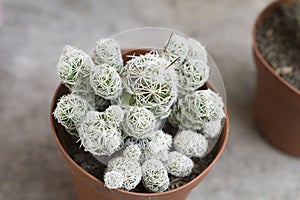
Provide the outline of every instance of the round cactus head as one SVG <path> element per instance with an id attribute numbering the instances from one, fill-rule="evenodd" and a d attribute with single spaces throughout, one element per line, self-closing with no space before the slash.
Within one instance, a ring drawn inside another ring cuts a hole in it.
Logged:
<path id="1" fill-rule="evenodd" d="M 169 157 L 168 158 L 164 163 L 169 173 L 177 177 L 184 177 L 190 175 L 194 166 L 194 164 L 192 160 L 188 157 L 185 155 L 181 153 L 176 151 L 173 151 L 169 153 Z"/>
<path id="2" fill-rule="evenodd" d="M 103 112 L 91 111 L 87 113 L 87 114 L 84 120 L 80 125 L 78 129 L 78 133 L 80 137 L 81 143 L 85 150 L 97 156 L 102 155 L 110 155 L 120 149 L 122 142 L 121 131 L 115 123 L 111 123 L 111 117 Z"/>
<path id="3" fill-rule="evenodd" d="M 123 65 L 123 61 L 122 57 L 121 50 L 117 41 L 111 38 L 106 38 L 104 39 L 99 39 L 94 50 L 94 61 L 96 65 L 100 65 L 105 64 L 111 67 L 116 68 L 114 69 L 119 73 Z"/>
<path id="4" fill-rule="evenodd" d="M 104 99 L 113 100 L 117 98 L 121 95 L 123 87 L 122 86 L 122 82 L 121 78 L 117 72 L 114 68 L 104 64 L 98 66 L 94 66 L 91 71 L 90 78 L 90 83 L 95 93 L 96 94 L 104 98 Z"/>
<path id="5" fill-rule="evenodd" d="M 172 124 L 184 129 L 200 130 L 206 122 L 218 120 L 224 118 L 225 114 L 223 109 L 224 105 L 220 96 L 216 93 L 209 89 L 207 90 L 200 90 L 193 93 L 189 95 L 186 95 L 183 99 L 179 99 L 173 110 L 171 119 L 170 121 Z"/>
<path id="6" fill-rule="evenodd" d="M 122 188 L 126 190 L 131 190 L 133 189 L 140 183 L 142 175 L 141 168 L 140 164 L 139 164 L 138 160 L 129 158 L 124 156 L 120 156 L 114 158 L 109 161 L 107 166 L 106 173 L 113 171 L 115 171 L 123 175 L 124 178 L 122 186 L 119 188 Z M 106 180 L 109 184 L 112 180 Z"/>
<path id="7" fill-rule="evenodd" d="M 105 186 L 110 189 L 116 189 L 121 188 L 124 182 L 124 176 L 120 173 L 116 171 L 111 171 L 106 173 L 105 172 L 104 178 Z"/>
<path id="8" fill-rule="evenodd" d="M 59 77 L 63 82 L 65 85 L 71 89 L 76 85 L 80 84 L 84 82 L 88 82 L 91 69 L 94 65 L 92 60 L 89 55 L 88 55 L 84 52 L 83 51 L 71 46 L 67 45 L 66 45 L 63 50 L 63 54 L 61 56 L 57 65 L 57 73 Z"/>
<path id="9" fill-rule="evenodd" d="M 169 179 L 167 169 L 166 169 L 161 161 L 154 159 L 150 159 L 146 161 L 145 161 L 142 166 L 142 180 L 145 187 L 147 189 L 152 192 L 162 192 L 168 189 L 169 185 Z"/>
<path id="10" fill-rule="evenodd" d="M 124 84 L 125 89 L 130 96 L 131 100 L 128 104 L 135 106 L 145 107 L 153 112 L 156 118 L 160 119 L 165 118 L 169 115 L 171 108 L 177 97 L 175 77 L 174 69 L 168 67 L 170 63 L 166 59 L 156 52 L 151 52 L 144 55 L 133 56 L 131 60 L 127 62 L 121 74 Z M 128 95 L 120 98 L 127 98 Z"/>
<path id="11" fill-rule="evenodd" d="M 130 107 L 126 114 L 122 126 L 123 124 L 123 129 L 125 133 L 126 134 L 133 137 L 138 138 L 144 138 L 149 136 L 153 131 L 155 127 L 155 118 L 152 112 L 143 107 Z"/>
<path id="12" fill-rule="evenodd" d="M 73 94 L 69 94 L 62 97 L 61 98 L 57 104 L 57 106 L 53 114 L 60 124 L 62 124 L 70 134 L 74 134 L 77 135 L 76 131 L 74 131 L 79 124 L 81 123 L 88 112 L 91 108 L 87 101 L 84 99 L 78 96 Z"/>
<path id="13" fill-rule="evenodd" d="M 175 150 L 189 157 L 197 157 L 201 158 L 205 156 L 208 150 L 208 143 L 205 137 L 202 135 L 196 132 L 189 130 L 183 130 L 179 132 L 178 132 L 174 139 L 174 146 Z"/>

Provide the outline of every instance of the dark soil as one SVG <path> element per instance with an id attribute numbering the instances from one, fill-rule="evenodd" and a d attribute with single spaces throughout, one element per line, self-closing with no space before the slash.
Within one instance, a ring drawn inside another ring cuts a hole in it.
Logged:
<path id="1" fill-rule="evenodd" d="M 100 162 L 89 153 L 84 151 L 83 148 L 80 148 L 80 144 L 77 137 L 72 136 L 65 131 L 62 131 L 65 133 L 61 133 L 65 144 L 63 145 L 67 152 L 73 160 L 87 172 L 98 179 L 103 182 L 104 173 L 106 166 Z M 206 157 L 202 159 L 197 158 L 193 158 L 195 165 L 192 174 L 188 176 L 183 178 L 179 178 L 169 175 L 170 181 L 170 185 L 169 190 L 177 188 L 187 183 L 197 177 L 213 160 L 216 156 L 218 152 L 218 145 L 215 145 L 214 147 Z M 168 123 L 163 127 L 164 131 L 169 133 L 172 135 L 178 131 Z M 145 193 L 149 193 L 144 187 L 141 182 L 132 192 Z M 62 126 L 60 130 L 64 130 Z M 61 126 L 60 124 L 56 125 Z"/>
<path id="2" fill-rule="evenodd" d="M 297 23 L 296 18 L 296 6 L 293 4 L 289 5 L 282 5 L 274 10 L 268 15 L 266 15 L 261 24 L 258 25 L 256 34 L 257 44 L 260 52 L 267 62 L 274 68 L 275 72 L 283 78 L 290 84 L 299 90 L 300 90 L 300 24 Z"/>

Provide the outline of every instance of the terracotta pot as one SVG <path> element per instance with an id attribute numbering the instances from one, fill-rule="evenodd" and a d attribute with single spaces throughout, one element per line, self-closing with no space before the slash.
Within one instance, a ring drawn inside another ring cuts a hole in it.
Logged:
<path id="1" fill-rule="evenodd" d="M 272 3 L 262 11 L 256 20 L 252 34 L 253 53 L 257 69 L 257 79 L 255 103 L 255 116 L 257 124 L 266 140 L 279 149 L 292 155 L 300 156 L 300 91 L 289 84 L 282 78 L 276 74 L 272 67 L 268 64 L 259 51 L 256 41 L 256 32 L 257 26 L 261 23 L 265 16 L 281 4 L 290 4 L 296 2 L 292 0 L 280 0 Z"/>
<path id="2" fill-rule="evenodd" d="M 191 190 L 199 184 L 204 178 L 209 171 L 219 158 L 225 147 L 228 138 L 229 128 L 229 124 L 227 110 L 225 109 L 226 116 L 226 120 L 220 137 L 216 145 L 218 152 L 214 159 L 205 170 L 194 179 L 185 185 L 173 190 L 159 193 L 140 193 L 130 192 L 118 189 L 114 190 L 111 190 L 105 187 L 104 188 L 104 183 L 88 173 L 77 164 L 68 154 L 66 150 L 66 145 L 68 141 L 66 141 L 66 133 L 63 126 L 58 123 L 54 118 L 52 114 L 56 107 L 57 103 L 61 96 L 68 93 L 68 89 L 61 83 L 56 90 L 52 100 L 50 111 L 50 121 L 53 135 L 60 150 L 63 156 L 73 175 L 74 183 L 77 193 L 79 200 L 148 200 L 183 200 L 187 197 Z M 145 50 L 138 50 L 140 51 L 135 51 L 136 55 L 140 54 L 145 52 Z M 121 52 L 130 52 L 132 50 L 124 50 Z"/>

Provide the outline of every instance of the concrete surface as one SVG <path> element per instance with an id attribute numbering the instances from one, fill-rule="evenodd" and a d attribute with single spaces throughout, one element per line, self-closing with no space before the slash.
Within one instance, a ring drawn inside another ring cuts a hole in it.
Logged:
<path id="1" fill-rule="evenodd" d="M 249 1 L 235 0 L 208 0 L 165 0 L 159 1 L 129 0 L 102 1 L 58 0 L 47 1 L 29 0 L 24 1 L 2 0 L 4 23 L 0 30 L 0 114 L 0 200 L 57 200 L 76 199 L 70 174 L 65 166 L 52 137 L 49 124 L 49 106 L 52 95 L 59 81 L 55 72 L 55 67 L 64 44 L 73 44 L 87 51 L 93 48 L 95 42 L 98 38 L 108 36 L 130 28 L 149 26 L 156 26 L 172 28 L 185 33 L 201 41 L 206 45 L 209 52 L 221 70 L 227 91 L 231 130 L 228 144 L 224 153 L 207 177 L 191 194 L 188 200 L 204 199 L 243 200 L 263 199 L 268 200 L 293 200 L 300 199 L 300 158 L 291 157 L 273 148 L 263 140 L 254 123 L 252 112 L 253 98 L 255 86 L 255 69 L 252 62 L 250 36 L 251 28 L 257 13 L 271 0 L 253 0 Z"/>

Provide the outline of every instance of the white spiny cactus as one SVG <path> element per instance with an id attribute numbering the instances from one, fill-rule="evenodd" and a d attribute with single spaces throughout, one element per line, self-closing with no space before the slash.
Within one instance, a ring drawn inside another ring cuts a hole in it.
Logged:
<path id="1" fill-rule="evenodd" d="M 143 183 L 146 188 L 147 189 L 152 192 L 162 192 L 169 188 L 169 179 L 167 169 L 166 169 L 161 161 L 155 159 L 151 159 L 146 161 L 145 161 L 142 166 L 142 179 Z"/>
<path id="2" fill-rule="evenodd" d="M 179 132 L 178 132 L 174 139 L 174 146 L 175 150 L 189 157 L 197 157 L 201 158 L 205 156 L 207 152 L 208 148 L 208 143 L 205 137 L 202 135 L 196 132 L 189 130 L 183 130 Z"/>
<path id="3" fill-rule="evenodd" d="M 186 95 L 183 99 L 179 99 L 179 101 L 175 104 L 170 121 L 173 125 L 176 125 L 182 128 L 188 129 L 199 130 L 203 127 L 204 123 L 211 121 L 219 120 L 225 117 L 225 114 L 223 109 L 224 105 L 220 96 L 216 93 L 209 89 L 207 90 L 200 90 L 193 93 L 189 95 Z"/>
<path id="4" fill-rule="evenodd" d="M 171 147 L 172 143 L 172 139 L 171 135 L 165 133 L 161 130 L 159 130 L 152 133 L 152 136 L 146 139 L 138 141 L 138 143 L 140 147 L 142 152 L 141 161 L 143 162 L 146 160 L 154 158 L 159 160 L 163 162 L 168 159 L 168 152 Z"/>
<path id="5" fill-rule="evenodd" d="M 178 80 L 177 87 L 179 95 L 182 96 L 193 93 L 196 90 L 205 84 L 208 79 L 209 75 L 209 68 L 206 63 L 202 63 L 195 59 L 191 59 L 189 60 L 185 60 L 180 66 L 176 68 L 176 72 L 178 76 Z"/>
<path id="6" fill-rule="evenodd" d="M 171 153 L 170 151 L 168 158 L 164 163 L 169 173 L 177 177 L 184 177 L 190 175 L 194 166 L 194 164 L 192 160 L 187 156 L 181 153 L 176 151 L 172 151 Z"/>
<path id="7" fill-rule="evenodd" d="M 129 158 L 136 160 L 139 160 L 141 155 L 141 151 L 140 147 L 136 144 L 133 144 L 128 146 L 124 149 L 123 154 L 123 156 Z"/>
<path id="8" fill-rule="evenodd" d="M 139 183 L 141 180 L 142 175 L 141 168 L 140 164 L 139 164 L 138 160 L 129 158 L 125 156 L 121 156 L 113 158 L 109 161 L 107 166 L 106 173 L 110 172 L 111 171 L 115 171 L 121 174 L 124 178 L 122 186 L 119 188 L 123 188 L 126 190 L 131 190 L 135 188 Z M 112 180 L 106 180 L 110 182 Z"/>
<path id="9" fill-rule="evenodd" d="M 128 98 L 128 94 L 121 98 L 131 99 L 131 104 L 129 105 L 143 106 L 152 111 L 157 118 L 165 118 L 170 114 L 171 107 L 176 100 L 177 94 L 174 68 L 168 67 L 170 64 L 165 58 L 161 56 L 156 52 L 152 52 L 147 54 L 138 56 L 134 56 L 124 67 L 123 71 L 121 73 L 124 84 L 125 89 L 131 96 Z"/>
<path id="10" fill-rule="evenodd" d="M 63 125 L 70 134 L 74 134 L 77 135 L 76 131 L 75 133 L 74 131 L 79 124 L 81 123 L 88 112 L 91 108 L 87 101 L 84 99 L 78 96 L 73 94 L 69 94 L 62 97 L 61 98 L 57 104 L 57 106 L 53 113 L 55 118 L 57 119 L 59 123 Z"/>
<path id="11" fill-rule="evenodd" d="M 111 123 L 116 123 L 118 126 L 122 122 L 124 118 L 125 112 L 120 106 L 116 105 L 112 105 L 108 107 L 105 111 L 106 114 L 110 117 L 111 117 Z"/>
<path id="12" fill-rule="evenodd" d="M 78 129 L 78 133 L 80 137 L 81 144 L 87 152 L 88 151 L 94 155 L 110 155 L 120 149 L 122 142 L 121 132 L 119 128 L 115 123 L 111 123 L 111 117 L 103 112 L 91 111 L 87 113 L 84 121 L 80 125 Z"/>
<path id="13" fill-rule="evenodd" d="M 168 61 L 173 62 L 175 61 L 176 62 L 175 65 L 175 67 L 177 67 L 185 60 L 189 50 L 189 47 L 187 38 L 183 36 L 176 33 L 172 33 L 165 47 L 164 51 L 164 55 L 167 59 Z"/>
<path id="14" fill-rule="evenodd" d="M 110 66 L 114 68 L 119 73 L 123 65 L 123 61 L 122 57 L 121 50 L 117 41 L 111 38 L 107 38 L 105 39 L 99 39 L 94 50 L 94 61 L 96 65 L 100 65 L 105 64 Z"/>
<path id="15" fill-rule="evenodd" d="M 203 126 L 202 131 L 201 129 L 201 133 L 203 133 L 206 138 L 210 139 L 218 137 L 221 133 L 222 127 L 222 120 L 215 120 L 217 121 L 212 121 L 206 122 Z"/>
<path id="16" fill-rule="evenodd" d="M 165 48 L 160 52 L 154 50 L 144 55 L 130 55 L 131 59 L 124 65 L 119 45 L 115 40 L 110 38 L 98 40 L 93 52 L 93 59 L 81 50 L 67 45 L 64 49 L 57 65 L 57 72 L 59 77 L 70 90 L 71 94 L 63 96 L 59 101 L 53 113 L 58 122 L 62 124 L 69 133 L 78 137 L 84 150 L 95 156 L 111 156 L 104 174 L 105 186 L 110 189 L 116 189 L 133 190 L 141 181 L 149 192 L 162 192 L 168 189 L 170 180 L 168 174 L 182 178 L 190 175 L 194 166 L 192 157 L 204 158 L 209 151 L 208 140 L 216 138 L 220 135 L 225 114 L 224 107 L 221 97 L 210 89 L 204 90 L 197 90 L 205 84 L 209 77 L 208 56 L 206 50 L 199 42 L 180 34 L 172 33 Z M 161 129 L 165 121 L 162 119 L 167 119 L 180 130 L 173 138 L 170 134 L 164 133 Z"/>
<path id="17" fill-rule="evenodd" d="M 208 62 L 208 56 L 207 51 L 206 51 L 204 46 L 199 42 L 191 38 L 189 38 L 188 41 L 189 50 L 187 56 L 187 60 L 193 59 L 197 60 L 201 63 L 207 64 Z"/>
<path id="18" fill-rule="evenodd" d="M 132 136 L 136 138 L 142 138 L 149 137 L 152 132 L 153 132 L 155 125 L 155 118 L 152 112 L 143 107 L 139 107 L 131 106 L 125 115 L 125 116 L 122 126 L 123 124 L 123 129 L 126 135 Z"/>
<path id="19" fill-rule="evenodd" d="M 63 82 L 66 86 L 72 89 L 75 85 L 80 84 L 83 82 L 88 82 L 91 69 L 94 65 L 92 60 L 89 55 L 88 55 L 84 52 L 83 51 L 71 46 L 67 45 L 66 45 L 63 50 L 63 54 L 61 56 L 57 65 L 57 73 L 59 77 Z"/>
<path id="20" fill-rule="evenodd" d="M 95 66 L 93 67 L 90 74 L 90 83 L 95 93 L 96 94 L 104 98 L 109 100 L 113 100 L 120 96 L 123 88 L 122 86 L 122 82 L 121 78 L 115 69 L 112 67 L 102 64 L 103 65 Z"/>
<path id="21" fill-rule="evenodd" d="M 104 178 L 105 186 L 110 189 L 116 189 L 121 188 L 124 182 L 124 176 L 120 173 L 116 171 L 110 171 L 105 173 Z"/>

